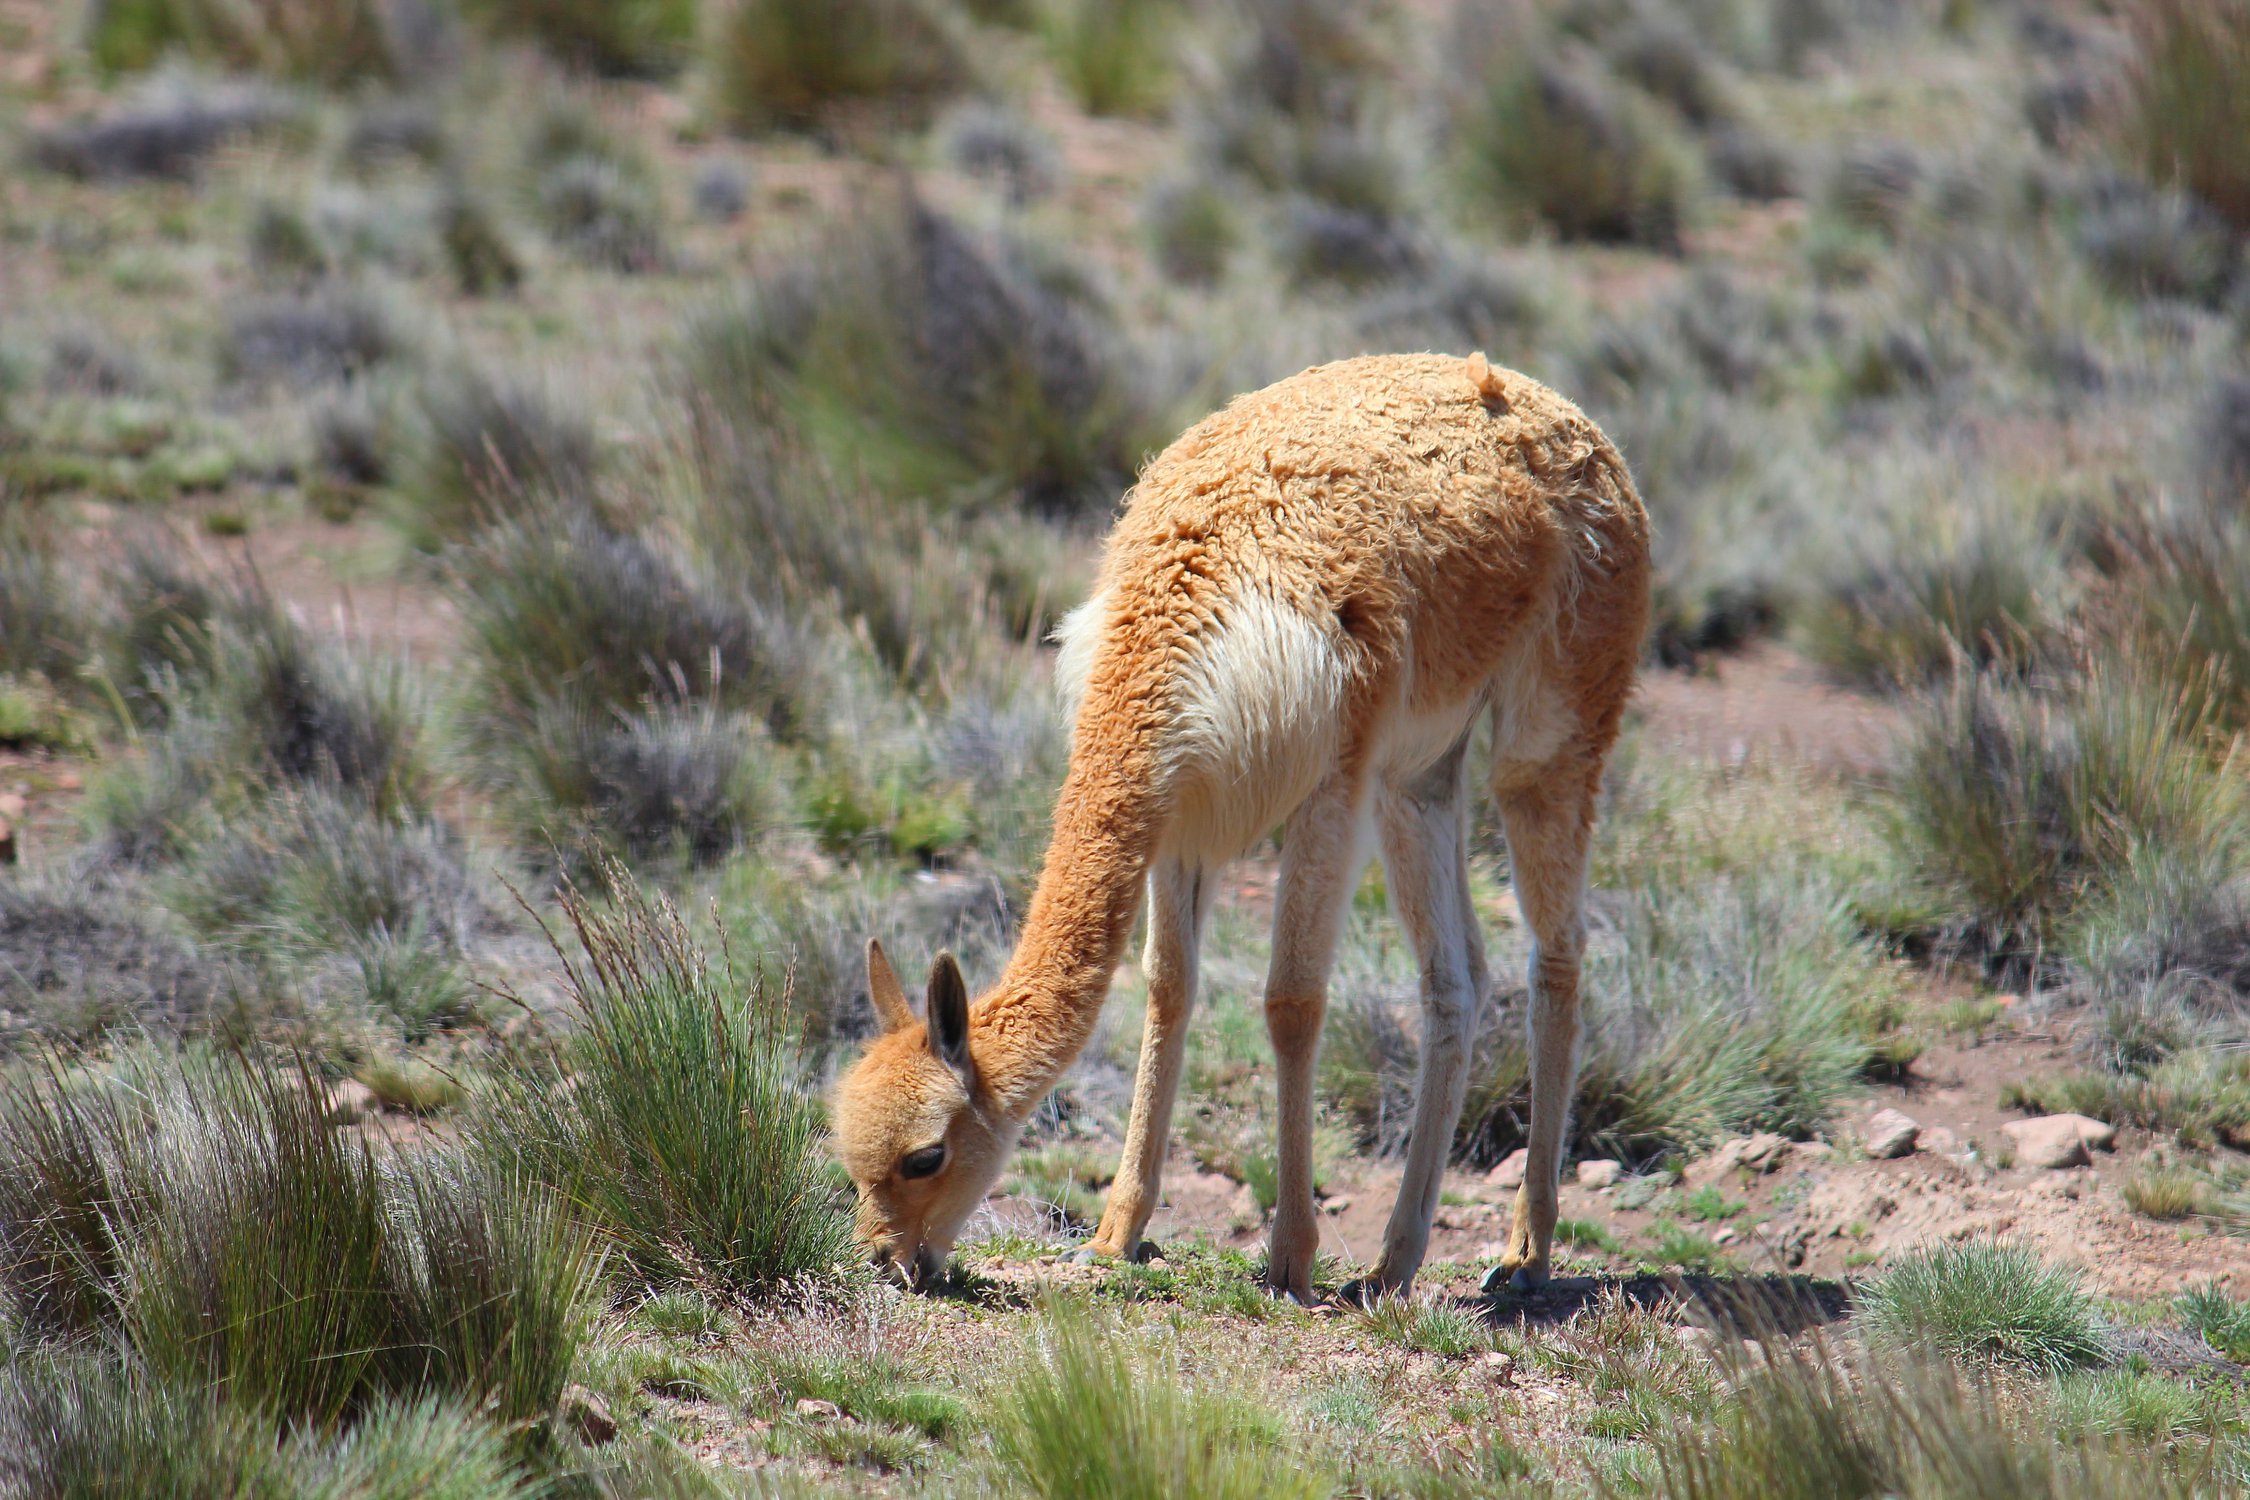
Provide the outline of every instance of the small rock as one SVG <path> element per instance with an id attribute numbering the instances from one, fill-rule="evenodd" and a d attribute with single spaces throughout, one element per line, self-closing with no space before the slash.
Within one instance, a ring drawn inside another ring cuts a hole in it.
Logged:
<path id="1" fill-rule="evenodd" d="M 1733 1242 L 1738 1236 L 1738 1232 L 1732 1225 L 1720 1229 L 1713 1237 L 1713 1243 L 1722 1246 Z"/>
<path id="2" fill-rule="evenodd" d="M 1670 1179 L 1661 1173 L 1652 1173 L 1626 1180 L 1616 1193 L 1616 1207 L 1626 1210 L 1638 1210 L 1651 1203 L 1669 1187 Z"/>
<path id="3" fill-rule="evenodd" d="M 380 1101 L 371 1088 L 355 1079 L 345 1079 L 332 1084 L 327 1090 L 328 1118 L 334 1124 L 349 1124 L 380 1113 Z"/>
<path id="4" fill-rule="evenodd" d="M 1945 1126 L 1933 1126 L 1922 1131 L 1919 1142 L 1920 1148 L 1925 1152 L 1950 1157 L 1959 1154 L 1961 1147 L 1960 1139 L 1954 1131 Z"/>
<path id="5" fill-rule="evenodd" d="M 841 1419 L 843 1415 L 842 1409 L 834 1402 L 811 1398 L 800 1398 L 795 1404 L 795 1411 L 798 1416 L 813 1421 L 828 1421 Z"/>
<path id="6" fill-rule="evenodd" d="M 20 793 L 9 792 L 0 795 L 0 818 L 12 822 L 20 822 L 27 816 L 29 809 L 28 799 Z"/>
<path id="7" fill-rule="evenodd" d="M 1866 1154 L 1871 1158 L 1881 1160 L 1893 1159 L 1911 1154 L 1915 1150 L 1920 1130 L 1918 1123 L 1898 1110 L 1886 1108 L 1876 1112 L 1868 1122 L 1863 1144 Z"/>
<path id="8" fill-rule="evenodd" d="M 1692 1324 L 1679 1329 L 1678 1339 L 1683 1346 L 1693 1351 L 1708 1354 L 1715 1349 L 1717 1342 L 1716 1336 L 1709 1329 L 1699 1325 Z"/>
<path id="9" fill-rule="evenodd" d="M 1724 1142 L 1708 1156 L 1690 1165 L 1684 1175 L 1690 1186 L 1699 1186 L 1717 1182 L 1739 1169 L 1766 1172 L 1777 1170 L 1789 1157 L 1791 1144 L 1786 1138 L 1774 1133 L 1761 1133 L 1747 1137 L 1737 1137 Z"/>
<path id="10" fill-rule="evenodd" d="M 1329 1215 L 1341 1215 L 1350 1209 L 1353 1200 L 1347 1196 L 1336 1196 L 1324 1200 L 1322 1206 L 1323 1212 Z"/>
<path id="11" fill-rule="evenodd" d="M 1486 1368 L 1497 1371 L 1504 1371 L 1512 1369 L 1515 1363 L 1513 1357 L 1504 1352 L 1495 1350 L 1486 1352 L 1482 1357 L 1481 1362 Z"/>
<path id="12" fill-rule="evenodd" d="M 1835 1147 L 1821 1141 L 1804 1141 L 1792 1143 L 1791 1154 L 1799 1163 L 1809 1166 L 1826 1163 L 1835 1157 Z"/>
<path id="13" fill-rule="evenodd" d="M 1528 1148 L 1519 1148 L 1491 1170 L 1484 1179 L 1489 1186 L 1505 1189 L 1520 1188 L 1524 1182 L 1528 1159 Z"/>
<path id="14" fill-rule="evenodd" d="M 77 791 L 83 789 L 83 778 L 75 771 L 64 770 L 55 773 L 51 779 L 55 788 L 66 791 Z"/>
<path id="15" fill-rule="evenodd" d="M 2073 1114 L 2061 1114 L 2009 1122 L 2000 1128 L 2013 1144 L 2017 1164 L 2035 1168 L 2059 1170 L 2083 1164 L 2089 1160 L 2088 1127 L 2097 1132 L 2109 1129 L 2098 1122 Z M 2114 1130 L 2109 1130 L 2107 1139 L 2114 1140 Z"/>
<path id="16" fill-rule="evenodd" d="M 560 1412 L 565 1422 L 590 1446 L 604 1446 L 616 1438 L 618 1427 L 602 1397 L 581 1384 L 571 1384 L 563 1393 L 560 1404 Z"/>
<path id="17" fill-rule="evenodd" d="M 1607 1189 L 1617 1181 L 1622 1169 L 1620 1162 L 1610 1159 L 1598 1159 L 1579 1162 L 1576 1171 L 1576 1180 L 1580 1186 L 1596 1190 Z"/>

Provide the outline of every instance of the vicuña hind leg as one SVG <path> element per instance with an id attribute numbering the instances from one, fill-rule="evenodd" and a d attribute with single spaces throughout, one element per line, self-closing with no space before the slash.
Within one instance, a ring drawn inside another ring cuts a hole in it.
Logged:
<path id="1" fill-rule="evenodd" d="M 1518 1194 L 1503 1258 L 1486 1280 L 1487 1289 L 1528 1289 L 1544 1283 L 1549 1274 L 1560 1158 L 1575 1081 L 1579 1041 L 1578 992 L 1583 942 L 1583 892 L 1596 777 L 1566 762 L 1511 787 L 1496 789 L 1509 847 L 1517 899 L 1535 939 L 1529 966 L 1529 1023 L 1532 1076 L 1531 1126 L 1524 1180 Z"/>
<path id="2" fill-rule="evenodd" d="M 1393 907 L 1414 948 L 1420 972 L 1423 1016 L 1415 1111 L 1402 1180 L 1376 1264 L 1367 1276 L 1344 1289 L 1345 1300 L 1366 1301 L 1387 1292 L 1408 1291 L 1422 1262 L 1468 1080 L 1473 1032 L 1486 977 L 1481 939 L 1469 897 L 1466 859 L 1464 778 L 1467 737 L 1444 758 L 1410 783 L 1385 787 L 1376 800 L 1376 819 Z"/>
<path id="3" fill-rule="evenodd" d="M 1270 1236 L 1267 1284 L 1272 1292 L 1310 1302 L 1312 1267 L 1320 1237 L 1313 1196 L 1312 1141 L 1315 1066 L 1326 1002 L 1326 988 L 1344 907 L 1366 856 L 1363 787 L 1338 776 L 1314 792 L 1288 822 L 1280 868 L 1265 1014 L 1277 1061 L 1277 1203 Z"/>
<path id="4" fill-rule="evenodd" d="M 1161 1195 L 1161 1172 L 1169 1137 L 1169 1123 L 1178 1088 L 1196 986 L 1201 927 L 1217 884 L 1204 871 L 1167 859 L 1149 872 L 1149 928 L 1144 960 L 1148 989 L 1147 1014 L 1123 1156 L 1099 1227 L 1088 1249 L 1097 1255 L 1132 1258 Z"/>

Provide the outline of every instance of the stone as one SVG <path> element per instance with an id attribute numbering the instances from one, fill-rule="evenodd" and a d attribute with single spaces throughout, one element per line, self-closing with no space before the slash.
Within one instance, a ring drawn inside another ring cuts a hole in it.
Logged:
<path id="1" fill-rule="evenodd" d="M 1925 1129 L 1921 1132 L 1918 1143 L 1920 1149 L 1929 1153 L 1949 1157 L 1959 1154 L 1962 1146 L 1958 1135 L 1948 1127 L 1934 1126 Z"/>
<path id="2" fill-rule="evenodd" d="M 1503 1380 L 1509 1379 L 1513 1374 L 1515 1363 L 1513 1357 L 1503 1351 L 1493 1350 L 1482 1354 L 1481 1363 L 1487 1373 Z"/>
<path id="3" fill-rule="evenodd" d="M 829 1421 L 841 1419 L 845 1413 L 835 1402 L 812 1398 L 800 1398 L 795 1404 L 795 1411 L 798 1416 L 811 1421 Z"/>
<path id="4" fill-rule="evenodd" d="M 1713 1238 L 1713 1243 L 1719 1245 L 1728 1245 L 1738 1238 L 1738 1231 L 1732 1226 L 1726 1226 L 1717 1231 Z"/>
<path id="5" fill-rule="evenodd" d="M 1338 1196 L 1325 1199 L 1321 1205 L 1323 1212 L 1331 1216 L 1340 1215 L 1349 1210 L 1353 1200 L 1347 1196 Z"/>
<path id="6" fill-rule="evenodd" d="M 327 1091 L 328 1117 L 333 1124 L 349 1124 L 378 1114 L 381 1108 L 380 1101 L 372 1089 L 355 1079 L 344 1079 L 330 1085 Z"/>
<path id="7" fill-rule="evenodd" d="M 1863 1142 L 1865 1152 L 1871 1159 L 1886 1160 L 1910 1155 L 1916 1148 L 1921 1127 L 1918 1123 L 1898 1110 L 1886 1108 L 1876 1112 L 1869 1120 Z"/>
<path id="8" fill-rule="evenodd" d="M 1691 1188 L 1719 1182 L 1738 1170 L 1761 1172 L 1775 1171 L 1789 1159 L 1791 1143 L 1785 1137 L 1772 1133 L 1761 1133 L 1747 1137 L 1736 1137 L 1724 1142 L 1709 1155 L 1689 1165 L 1683 1176 Z"/>
<path id="9" fill-rule="evenodd" d="M 12 822 L 20 822 L 27 816 L 29 809 L 28 799 L 20 793 L 11 792 L 0 795 L 0 818 Z"/>
<path id="10" fill-rule="evenodd" d="M 566 1388 L 561 1398 L 560 1410 L 564 1420 L 589 1446 L 604 1446 L 615 1439 L 619 1428 L 602 1397 L 584 1386 L 574 1383 Z"/>
<path id="11" fill-rule="evenodd" d="M 2014 1146 L 2016 1164 L 2042 1169 L 2061 1170 L 2084 1164 L 2090 1160 L 2089 1147 L 2093 1139 L 2112 1144 L 2115 1130 L 2076 1114 L 2060 1114 L 2009 1122 L 2000 1128 Z"/>
<path id="12" fill-rule="evenodd" d="M 1528 1148 L 1519 1148 L 1489 1171 L 1485 1179 L 1488 1185 L 1503 1189 L 1521 1188 L 1525 1177 L 1528 1159 Z"/>
<path id="13" fill-rule="evenodd" d="M 59 790 L 75 792 L 83 789 L 84 782 L 80 774 L 74 771 L 64 770 L 55 773 L 51 779 L 54 787 Z"/>
<path id="14" fill-rule="evenodd" d="M 1802 1141 L 1791 1144 L 1791 1156 L 1802 1165 L 1809 1166 L 1824 1164 L 1834 1159 L 1836 1153 L 1834 1147 L 1823 1141 Z"/>
<path id="15" fill-rule="evenodd" d="M 1607 1189 L 1617 1181 L 1622 1169 L 1621 1163 L 1611 1159 L 1598 1159 L 1579 1162 L 1576 1169 L 1576 1181 L 1582 1187 L 1597 1190 Z"/>

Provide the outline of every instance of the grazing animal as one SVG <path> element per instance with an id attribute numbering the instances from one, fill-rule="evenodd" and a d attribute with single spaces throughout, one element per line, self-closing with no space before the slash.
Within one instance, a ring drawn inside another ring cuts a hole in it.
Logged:
<path id="1" fill-rule="evenodd" d="M 1494 1284 L 1538 1285 L 1548 1273 L 1560 1156 L 1576 1066 L 1584 875 L 1599 783 L 1632 684 L 1649 606 L 1648 521 L 1621 456 L 1587 416 L 1541 384 L 1472 356 L 1370 356 L 1317 367 L 1236 400 L 1189 430 L 1145 468 L 1108 542 L 1095 595 L 1061 625 L 1059 675 L 1076 717 L 1047 857 L 1017 948 L 997 985 L 972 1004 L 951 955 L 939 957 L 918 1018 L 877 944 L 869 943 L 869 986 L 884 1029 L 838 1086 L 834 1115 L 840 1157 L 858 1187 L 861 1237 L 916 1284 L 931 1277 L 1002 1169 L 1027 1118 L 1088 1042 L 1147 888 L 1147 1015 L 1123 1157 L 1091 1249 L 1131 1257 L 1156 1206 L 1204 925 L 1222 866 L 1283 827 L 1265 1018 L 1278 1061 L 1278 1190 L 1266 1277 L 1272 1291 L 1307 1301 L 1318 1238 L 1312 1167 L 1315 1061 L 1338 930 L 1372 842 L 1380 847 L 1393 904 L 1419 958 L 1423 1018 L 1414 1128 L 1379 1259 L 1349 1296 L 1407 1289 L 1420 1266 L 1468 1076 L 1486 963 L 1468 888 L 1465 847 L 1470 738 L 1480 712 L 1492 718 L 1489 782 L 1505 828 L 1518 901 L 1529 928 L 1533 1103 L 1527 1170 Z"/>

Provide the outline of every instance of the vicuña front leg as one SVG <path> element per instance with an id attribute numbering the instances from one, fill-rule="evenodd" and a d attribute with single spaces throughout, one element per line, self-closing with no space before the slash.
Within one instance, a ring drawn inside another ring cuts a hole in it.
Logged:
<path id="1" fill-rule="evenodd" d="M 1518 901 L 1535 939 L 1529 966 L 1532 1117 L 1524 1180 L 1517 1197 L 1505 1253 L 1486 1281 L 1487 1290 L 1535 1288 L 1548 1280 L 1557 1203 L 1559 1165 L 1575 1083 L 1580 1035 L 1578 1008 L 1580 961 L 1584 943 L 1582 901 L 1587 849 L 1594 809 L 1590 779 L 1563 771 L 1499 797 L 1508 842 Z"/>
<path id="2" fill-rule="evenodd" d="M 1327 982 L 1346 900 L 1366 857 L 1364 799 L 1359 784 L 1336 778 L 1319 788 L 1288 823 L 1280 869 L 1265 1011 L 1277 1063 L 1277 1201 L 1269 1240 L 1268 1289 L 1306 1303 L 1312 1298 L 1312 1268 L 1319 1242 L 1319 1223 L 1313 1197 L 1312 1142 L 1315 1067 L 1325 1009 Z"/>
<path id="3" fill-rule="evenodd" d="M 1161 1196 L 1161 1172 L 1169 1138 L 1169 1123 L 1178 1088 L 1197 981 L 1200 931 L 1216 883 L 1198 869 L 1167 860 L 1152 869 L 1149 878 L 1149 928 L 1144 958 L 1149 1000 L 1124 1150 L 1099 1227 L 1088 1248 L 1095 1255 L 1132 1259 Z"/>

